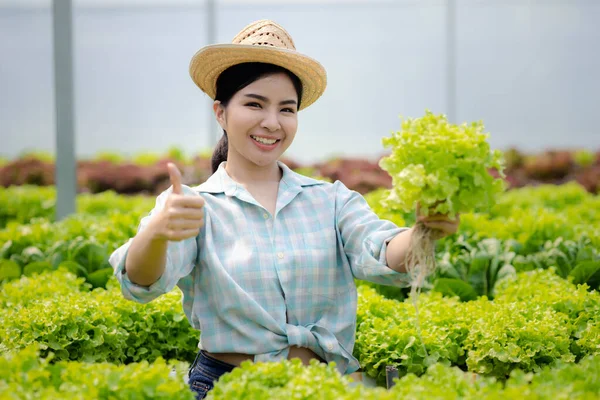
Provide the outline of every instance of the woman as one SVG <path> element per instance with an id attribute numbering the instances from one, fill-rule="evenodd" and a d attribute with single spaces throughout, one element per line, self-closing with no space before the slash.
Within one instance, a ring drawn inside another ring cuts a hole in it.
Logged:
<path id="1" fill-rule="evenodd" d="M 326 183 L 294 173 L 278 159 L 292 143 L 297 130 L 298 112 L 318 99 L 325 89 L 326 73 L 319 63 L 296 52 L 292 40 L 282 27 L 269 20 L 252 23 L 238 34 L 232 44 L 207 46 L 194 56 L 190 65 L 191 76 L 198 86 L 214 100 L 214 115 L 225 132 L 212 158 L 213 175 L 204 183 L 193 188 L 181 184 L 181 175 L 173 164 L 168 165 L 172 187 L 160 195 L 152 212 L 141 221 L 136 237 L 114 252 L 110 259 L 126 298 L 145 303 L 179 286 L 184 293 L 183 308 L 190 323 L 201 332 L 201 349 L 190 369 L 189 385 L 202 399 L 219 377 L 247 360 L 264 361 L 298 358 L 306 364 L 313 358 L 326 362 L 335 361 L 341 373 L 349 374 L 359 369 L 359 363 L 352 355 L 355 337 L 357 296 L 354 278 L 388 285 L 407 286 L 409 281 L 402 260 L 407 251 L 412 231 L 378 218 L 370 209 L 361 195 L 348 189 L 340 182 Z M 443 216 L 420 219 L 443 236 L 456 232 L 458 223 Z"/>

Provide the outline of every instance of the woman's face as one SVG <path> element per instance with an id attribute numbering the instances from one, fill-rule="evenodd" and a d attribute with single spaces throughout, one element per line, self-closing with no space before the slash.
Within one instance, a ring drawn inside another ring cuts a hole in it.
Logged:
<path id="1" fill-rule="evenodd" d="M 260 78 L 236 93 L 230 100 L 226 107 L 222 106 L 219 101 L 215 101 L 214 109 L 218 122 L 227 133 L 228 139 L 228 159 L 232 157 L 240 157 L 260 167 L 270 165 L 278 160 L 293 141 L 297 130 L 297 108 L 298 96 L 290 77 L 283 73 L 278 73 Z"/>

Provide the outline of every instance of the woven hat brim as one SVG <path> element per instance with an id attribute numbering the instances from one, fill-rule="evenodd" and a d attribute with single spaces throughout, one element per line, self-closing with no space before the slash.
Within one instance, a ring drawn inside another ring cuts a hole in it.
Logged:
<path id="1" fill-rule="evenodd" d="M 299 78 L 303 86 L 303 93 L 299 110 L 303 109 L 314 103 L 323 93 L 327 84 L 327 78 L 325 69 L 318 61 L 292 50 L 263 46 L 232 44 L 208 45 L 197 52 L 191 59 L 189 70 L 192 79 L 200 89 L 206 93 L 212 100 L 216 96 L 216 82 L 219 75 L 228 68 L 234 65 L 247 62 L 259 62 L 275 64 L 287 69 Z"/>

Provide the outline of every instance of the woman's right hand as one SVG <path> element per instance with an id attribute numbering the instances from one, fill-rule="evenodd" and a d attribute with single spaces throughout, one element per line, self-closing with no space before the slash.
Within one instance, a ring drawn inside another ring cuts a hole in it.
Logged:
<path id="1" fill-rule="evenodd" d="M 156 216 L 154 227 L 154 237 L 161 240 L 175 241 L 179 241 L 197 236 L 204 223 L 204 200 L 200 195 L 192 196 L 187 196 L 183 194 L 182 183 L 182 175 L 174 163 L 168 163 L 167 166 L 173 190 L 167 197 L 164 207 Z"/>

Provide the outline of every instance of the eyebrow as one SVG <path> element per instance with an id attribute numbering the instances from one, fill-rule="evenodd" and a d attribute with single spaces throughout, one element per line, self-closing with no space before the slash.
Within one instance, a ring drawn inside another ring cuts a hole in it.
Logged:
<path id="1" fill-rule="evenodd" d="M 269 101 L 266 97 L 256 94 L 247 94 L 244 96 L 248 97 L 253 98 L 260 100 L 264 102 L 269 102 Z M 279 104 L 281 105 L 294 104 L 294 105 L 298 103 L 297 102 L 296 100 L 289 99 L 291 100 L 285 100 L 280 102 Z"/>

